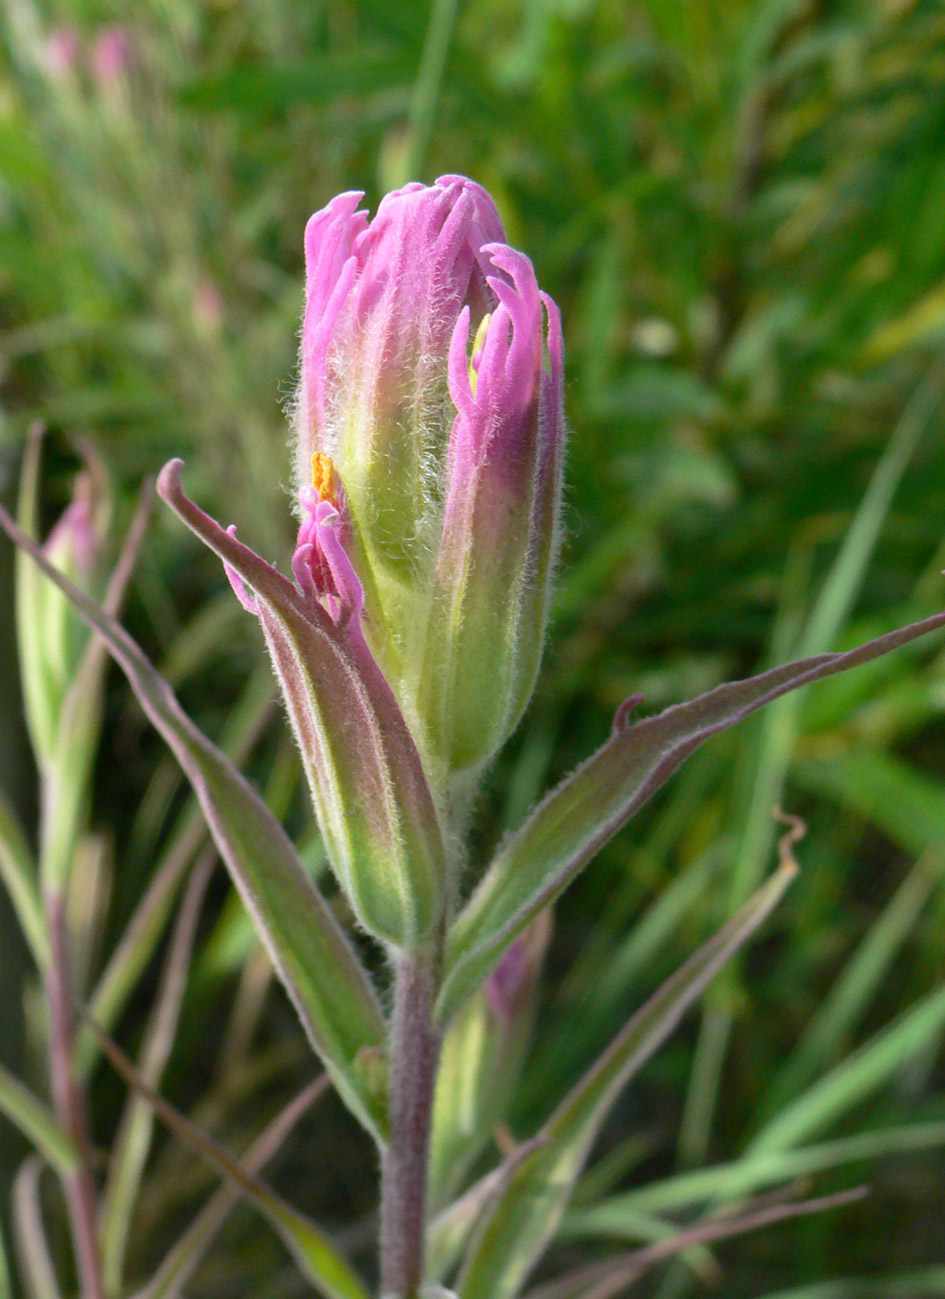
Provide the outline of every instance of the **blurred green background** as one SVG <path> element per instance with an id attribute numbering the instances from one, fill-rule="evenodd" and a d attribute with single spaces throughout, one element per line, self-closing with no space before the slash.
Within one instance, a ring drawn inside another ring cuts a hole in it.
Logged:
<path id="1" fill-rule="evenodd" d="M 305 218 L 340 189 L 364 188 L 369 205 L 402 181 L 461 171 L 486 184 L 565 318 L 570 439 L 566 543 L 545 670 L 530 714 L 492 774 L 476 832 L 484 853 L 545 787 L 604 739 L 615 707 L 636 690 L 652 710 L 792 654 L 843 647 L 945 603 L 945 10 L 909 0 L 435 0 L 139 0 L 133 5 L 3 0 L 0 62 L 0 491 L 11 500 L 28 424 L 46 423 L 48 523 L 67 501 L 76 438 L 88 438 L 107 459 L 124 519 L 139 481 L 175 453 L 186 458 L 188 491 L 265 554 L 286 561 L 291 530 L 284 407 L 293 390 Z M 752 1236 L 645 1279 L 637 1293 L 833 1299 L 849 1295 L 945 1295 L 943 984 L 945 980 L 945 653 L 923 644 L 782 704 L 714 742 L 620 835 L 559 908 L 537 1038 L 511 1126 L 525 1136 L 627 1015 L 773 865 L 776 801 L 808 820 L 799 880 L 760 943 L 721 980 L 616 1111 L 582 1206 L 696 1166 L 736 1160 L 767 1120 L 847 1061 L 841 1098 L 812 1109 L 802 1135 L 808 1144 L 922 1123 L 927 1138 L 817 1175 L 818 1191 L 870 1181 L 874 1195 L 854 1207 Z M 305 1074 L 302 1036 L 239 925 L 223 877 L 215 875 L 165 1091 L 235 1142 Z M 260 640 L 207 555 L 158 509 L 126 618 L 212 735 L 262 661 Z M 102 942 L 112 946 L 148 880 L 169 819 L 182 806 L 173 767 L 113 680 L 92 821 L 108 831 L 114 870 Z M 275 1179 L 357 1251 L 369 1237 L 374 1167 L 354 1125 L 329 1104 L 314 1115 Z M 245 1209 L 229 1250 L 214 1253 L 188 1294 L 302 1293 L 278 1246 Z M 0 1060 L 41 1084 L 32 973 L 0 902 Z M 162 1136 L 138 1232 L 144 1273 L 184 1219 L 203 1175 Z M 3 786 L 31 821 L 33 777 L 20 727 L 9 598 L 11 555 L 3 546 L 0 735 Z M 300 835 L 307 820 L 281 718 L 273 715 L 249 768 Z M 645 1195 L 606 1230 L 589 1210 L 573 1214 L 558 1256 L 580 1260 L 644 1235 Z M 91 1084 L 96 1142 L 110 1142 L 122 1088 L 102 1069 Z M 0 1176 L 7 1180 L 26 1147 L 0 1127 Z M 134 997 L 116 1031 L 134 1046 L 148 999 Z"/>

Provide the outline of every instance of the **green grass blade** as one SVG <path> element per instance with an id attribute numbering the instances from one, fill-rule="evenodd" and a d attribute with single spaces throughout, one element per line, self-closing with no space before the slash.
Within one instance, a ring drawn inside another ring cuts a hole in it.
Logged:
<path id="1" fill-rule="evenodd" d="M 563 1236 L 633 1239 L 640 1213 L 675 1213 L 703 1205 L 734 1203 L 764 1190 L 855 1163 L 945 1147 L 945 1122 L 888 1127 L 816 1145 L 745 1156 L 734 1162 L 686 1172 L 610 1197 L 594 1205 L 569 1211 L 562 1225 Z"/>
<path id="2" fill-rule="evenodd" d="M 150 1149 L 154 1120 L 152 1108 L 144 1098 L 132 1093 L 129 1097 L 115 1138 L 112 1143 L 106 1182 L 101 1202 L 99 1236 L 104 1286 L 108 1294 L 122 1294 L 125 1259 L 134 1210 Z M 186 986 L 198 920 L 216 855 L 211 851 L 204 854 L 192 873 L 175 923 L 141 1052 L 139 1068 L 142 1077 L 153 1087 L 159 1085 L 173 1046 Z"/>
<path id="3" fill-rule="evenodd" d="M 945 1294 L 945 1267 L 933 1266 L 927 1268 L 877 1277 L 849 1278 L 765 1293 L 757 1299 L 937 1299 Z"/>
<path id="4" fill-rule="evenodd" d="M 320 1054 L 346 1104 L 377 1139 L 385 1124 L 385 1103 L 377 1088 L 377 1057 L 386 1044 L 386 1025 L 376 994 L 354 950 L 318 890 L 309 879 L 283 829 L 246 780 L 219 749 L 192 723 L 167 685 L 131 637 L 103 609 L 56 571 L 5 511 L 0 511 L 0 523 L 66 594 L 89 624 L 99 632 L 132 686 L 143 709 L 173 751 L 192 784 L 216 842 L 315 1050 Z"/>
<path id="5" fill-rule="evenodd" d="M 831 647 L 851 612 L 897 488 L 941 397 L 941 379 L 937 368 L 918 385 L 897 424 L 874 473 L 793 651 L 803 656 L 821 654 Z M 770 821 L 770 807 L 780 801 L 795 738 L 803 693 L 778 701 L 762 721 L 756 748 L 748 765 L 753 781 L 733 872 L 730 905 L 739 905 L 757 883 L 759 870 L 770 851 L 773 833 Z M 731 1023 L 731 1009 L 713 1004 L 705 1013 L 680 1139 L 680 1149 L 687 1162 L 697 1162 L 705 1150 L 721 1078 Z"/>
<path id="6" fill-rule="evenodd" d="M 835 1055 L 840 1044 L 846 1041 L 885 980 L 903 944 L 909 936 L 926 902 L 945 876 L 945 863 L 936 849 L 932 850 L 918 861 L 870 928 L 811 1019 L 799 1044 L 773 1082 L 761 1105 L 761 1112 L 769 1116 L 775 1113 L 812 1080 Z"/>
<path id="7" fill-rule="evenodd" d="M 805 787 L 826 795 L 857 811 L 876 825 L 908 854 L 918 857 L 931 846 L 945 842 L 945 805 L 941 782 L 922 773 L 901 757 L 875 748 L 859 745 L 826 758 L 803 758 L 796 766 L 797 778 Z"/>
<path id="8" fill-rule="evenodd" d="M 52 1114 L 43 1103 L 33 1095 L 0 1064 L 0 1110 L 26 1137 L 49 1164 L 61 1173 L 68 1174 L 76 1169 L 78 1157 L 69 1138 L 61 1129 Z"/>
<path id="9" fill-rule="evenodd" d="M 408 117 L 408 137 L 404 176 L 397 179 L 397 186 L 423 172 L 432 134 L 451 36 L 456 22 L 459 0 L 433 0 L 419 68 L 412 92 Z"/>
<path id="10" fill-rule="evenodd" d="M 0 1299 L 13 1299 L 12 1283 L 3 1232 L 0 1228 Z"/>
<path id="11" fill-rule="evenodd" d="M 945 1026 L 945 986 L 922 999 L 837 1066 L 773 1118 L 752 1140 L 747 1151 L 749 1155 L 780 1150 L 796 1145 L 834 1121 L 877 1088 L 906 1063 L 912 1056 L 928 1047 L 940 1034 Z"/>

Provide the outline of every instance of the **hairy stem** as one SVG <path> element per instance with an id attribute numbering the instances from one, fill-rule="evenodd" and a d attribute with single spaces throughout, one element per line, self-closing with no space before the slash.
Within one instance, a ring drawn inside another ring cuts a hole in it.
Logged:
<path id="1" fill-rule="evenodd" d="M 429 951 L 399 955 L 394 964 L 394 1002 L 391 1028 L 390 1139 L 382 1160 L 381 1210 L 381 1269 L 382 1295 L 406 1299 L 415 1299 L 423 1277 L 428 1152 L 433 1094 L 440 1038 L 432 1023 L 435 963 Z"/>
<path id="2" fill-rule="evenodd" d="M 57 1115 L 79 1154 L 79 1164 L 63 1180 L 82 1299 L 105 1299 L 96 1227 L 96 1196 L 83 1093 L 71 1065 L 74 1028 L 71 972 L 64 901 L 60 893 L 50 893 L 45 900 L 50 946 L 50 961 L 47 974 L 47 993 L 49 1005 L 49 1039 L 51 1084 Z"/>

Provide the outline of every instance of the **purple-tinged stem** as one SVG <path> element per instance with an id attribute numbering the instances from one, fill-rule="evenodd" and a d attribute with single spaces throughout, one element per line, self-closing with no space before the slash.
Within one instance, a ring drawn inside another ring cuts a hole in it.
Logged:
<path id="1" fill-rule="evenodd" d="M 428 1155 L 433 1094 L 440 1041 L 432 1022 L 435 964 L 429 952 L 399 955 L 394 964 L 394 1002 L 391 1026 L 389 1112 L 390 1138 L 382 1160 L 381 1208 L 381 1294 L 399 1299 L 415 1299 L 423 1277 Z"/>
<path id="2" fill-rule="evenodd" d="M 71 972 L 64 901 L 60 893 L 48 894 L 45 903 L 51 953 L 46 982 L 50 1019 L 49 1038 L 51 1084 L 57 1116 L 70 1137 L 78 1153 L 78 1165 L 63 1180 L 80 1288 L 81 1299 L 105 1299 L 96 1227 L 96 1192 L 92 1170 L 92 1157 L 86 1119 L 84 1094 L 73 1070 L 72 1057 L 74 1026 Z"/>

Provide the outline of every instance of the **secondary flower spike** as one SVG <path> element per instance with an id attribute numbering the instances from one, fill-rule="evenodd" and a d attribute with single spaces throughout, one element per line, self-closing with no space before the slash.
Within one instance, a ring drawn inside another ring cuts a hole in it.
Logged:
<path id="1" fill-rule="evenodd" d="M 419 754 L 390 687 L 372 657 L 360 630 L 361 588 L 339 536 L 343 529 L 338 500 L 305 495 L 306 515 L 292 563 L 294 584 L 212 519 L 184 494 L 180 481 L 180 461 L 170 461 L 159 476 L 158 491 L 184 522 L 220 557 L 243 607 L 258 616 L 297 740 L 323 838 L 334 871 L 358 919 L 373 935 L 400 948 L 412 948 L 437 925 L 444 901 L 445 854 L 435 808 Z"/>
<path id="2" fill-rule="evenodd" d="M 298 400 L 297 476 L 306 518 L 312 518 L 313 477 L 330 460 L 340 504 L 336 531 L 364 590 L 364 636 L 394 689 L 435 777 L 480 765 L 511 733 L 531 694 L 543 644 L 551 574 L 556 557 L 563 443 L 561 330 L 557 309 L 538 289 L 529 259 L 507 246 L 496 208 L 484 189 L 463 177 L 444 176 L 432 187 L 413 183 L 385 197 L 372 221 L 360 207 L 361 193 L 341 194 L 310 220 L 305 234 L 307 281 Z"/>

